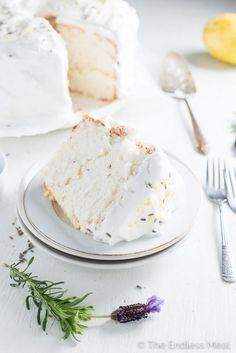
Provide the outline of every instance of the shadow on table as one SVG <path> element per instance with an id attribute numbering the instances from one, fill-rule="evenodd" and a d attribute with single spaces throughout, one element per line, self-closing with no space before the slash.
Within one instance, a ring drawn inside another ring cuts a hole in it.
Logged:
<path id="1" fill-rule="evenodd" d="M 103 331 L 103 334 L 110 336 L 111 335 L 118 335 L 118 336 L 122 335 L 123 337 L 127 335 L 128 337 L 131 333 L 132 335 L 136 334 L 139 334 L 142 329 L 143 331 L 143 324 L 144 324 L 143 320 L 133 322 L 123 323 L 119 323 L 115 321 L 111 320 L 107 320 L 101 325 L 100 323 L 99 328 L 99 329 Z M 97 330 L 97 326 L 92 326 L 94 327 L 90 327 L 90 330 L 94 329 Z M 154 318 L 150 317 L 149 316 L 148 320 L 152 320 Z"/>
<path id="2" fill-rule="evenodd" d="M 224 63 L 216 59 L 211 56 L 206 52 L 202 51 L 197 51 L 199 52 L 190 52 L 185 54 L 185 58 L 194 66 L 204 69 L 209 70 L 213 70 L 226 71 L 235 70 L 235 67 L 232 65 Z"/>

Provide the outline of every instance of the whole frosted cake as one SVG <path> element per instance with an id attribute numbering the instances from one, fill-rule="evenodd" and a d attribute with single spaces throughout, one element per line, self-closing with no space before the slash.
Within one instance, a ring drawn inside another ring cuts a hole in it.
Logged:
<path id="1" fill-rule="evenodd" d="M 126 94 L 133 79 L 138 22 L 135 10 L 125 0 L 39 0 L 0 0 L 0 75 L 1 79 L 0 96 L 0 121 L 15 125 L 35 120 L 63 119 L 65 115 L 72 114 L 72 105 L 69 90 L 97 98 L 102 100 L 111 101 L 121 97 Z"/>
<path id="2" fill-rule="evenodd" d="M 160 223 L 165 222 L 173 209 L 179 185 L 179 177 L 170 164 L 166 156 L 162 150 L 137 142 L 133 130 L 123 125 L 119 125 L 113 121 L 100 121 L 87 116 L 73 130 L 70 137 L 46 166 L 44 172 L 45 187 L 47 196 L 58 203 L 71 222 L 73 226 L 82 232 L 91 235 L 96 240 L 112 244 L 123 240 L 130 241 L 138 238 L 146 234 L 156 236 L 159 232 Z"/>

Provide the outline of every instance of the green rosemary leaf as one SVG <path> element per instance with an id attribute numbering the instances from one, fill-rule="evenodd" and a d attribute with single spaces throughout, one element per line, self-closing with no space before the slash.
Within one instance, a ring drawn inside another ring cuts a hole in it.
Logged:
<path id="1" fill-rule="evenodd" d="M 63 295 L 68 291 L 66 290 L 60 290 L 62 291 L 57 291 L 52 293 L 55 299 L 59 299 L 63 297 Z"/>
<path id="2" fill-rule="evenodd" d="M 38 306 L 37 317 L 37 321 L 40 326 L 41 324 L 41 316 L 42 306 L 42 302 L 40 302 Z"/>
<path id="3" fill-rule="evenodd" d="M 92 292 L 90 292 L 86 294 L 80 298 L 74 300 L 76 301 L 73 301 L 77 303 L 75 304 L 78 304 L 85 300 L 88 296 L 92 294 Z"/>
<path id="4" fill-rule="evenodd" d="M 73 336 L 77 341 L 76 335 L 75 337 L 74 334 L 70 333 L 72 332 L 69 330 L 64 331 L 65 333 L 63 337 L 63 339 L 66 339 L 72 334 Z"/>
<path id="5" fill-rule="evenodd" d="M 53 283 L 47 282 L 51 284 L 45 284 L 45 289 L 53 288 L 54 289 L 61 289 L 61 287 L 56 287 L 57 285 L 64 284 L 64 282 L 57 282 L 55 283 L 51 282 Z"/>
<path id="6" fill-rule="evenodd" d="M 75 299 L 75 297 L 70 297 L 63 299 L 60 301 L 62 305 L 65 304 L 69 303 Z"/>
<path id="7" fill-rule="evenodd" d="M 42 325 L 43 331 L 46 331 L 47 322 L 48 318 L 48 310 L 46 310 L 44 318 Z"/>
<path id="8" fill-rule="evenodd" d="M 87 326 L 85 325 L 78 324 L 77 326 L 81 329 L 87 328 Z"/>
<path id="9" fill-rule="evenodd" d="M 26 271 L 33 262 L 34 261 L 34 257 L 31 257 L 29 261 L 28 262 L 28 263 L 23 272 L 23 273 L 26 272 Z M 19 263 L 15 265 L 15 267 L 18 266 Z"/>
<path id="10" fill-rule="evenodd" d="M 71 308 L 81 303 L 90 293 L 87 294 L 87 295 L 81 298 L 78 298 L 74 300 L 64 302 L 64 303 L 61 304 L 64 305 L 64 307 Z"/>
<path id="11" fill-rule="evenodd" d="M 30 301 L 29 303 L 31 296 L 30 295 L 26 297 L 26 306 L 29 311 L 30 309 Z"/>
<path id="12" fill-rule="evenodd" d="M 39 307 L 39 303 L 38 302 L 34 296 L 32 292 L 32 295 L 31 296 L 34 303 L 37 307 Z"/>

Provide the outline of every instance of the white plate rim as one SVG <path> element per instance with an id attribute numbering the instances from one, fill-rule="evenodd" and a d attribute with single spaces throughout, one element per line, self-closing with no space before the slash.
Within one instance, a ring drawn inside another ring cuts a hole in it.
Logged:
<path id="1" fill-rule="evenodd" d="M 59 260 L 78 266 L 95 270 L 123 270 L 137 267 L 146 265 L 158 259 L 162 256 L 167 255 L 178 247 L 182 245 L 186 238 L 186 237 L 182 238 L 182 239 L 166 249 L 154 254 L 139 258 L 126 260 L 110 261 L 105 261 L 82 258 L 68 254 L 53 248 L 44 243 L 37 238 L 26 226 L 23 222 L 18 212 L 17 211 L 17 216 L 19 223 L 28 239 L 35 245 L 41 249 L 41 250 L 49 255 L 54 257 Z"/>

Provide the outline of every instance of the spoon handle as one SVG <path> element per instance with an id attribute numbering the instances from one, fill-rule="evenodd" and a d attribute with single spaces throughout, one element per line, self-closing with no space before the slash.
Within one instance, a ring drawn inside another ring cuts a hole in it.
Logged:
<path id="1" fill-rule="evenodd" d="M 192 111 L 188 101 L 187 98 L 185 98 L 183 99 L 186 104 L 187 107 L 191 118 L 193 129 L 196 141 L 196 148 L 198 152 L 205 155 L 208 154 L 209 150 L 209 146 L 200 128 Z"/>

